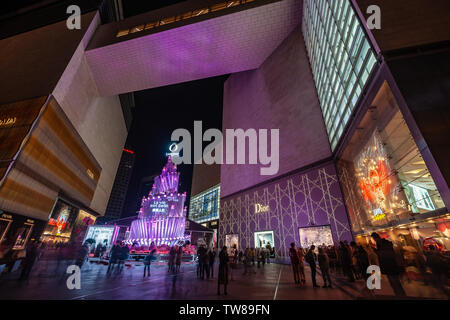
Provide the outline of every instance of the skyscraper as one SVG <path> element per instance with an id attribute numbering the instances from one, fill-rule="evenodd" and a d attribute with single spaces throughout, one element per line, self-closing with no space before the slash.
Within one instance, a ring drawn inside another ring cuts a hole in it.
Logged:
<path id="1" fill-rule="evenodd" d="M 132 173 L 135 160 L 135 155 L 134 151 L 124 148 L 122 154 L 121 158 L 116 175 L 111 193 L 106 210 L 105 215 L 101 220 L 111 220 L 118 219 L 121 217 Z"/>

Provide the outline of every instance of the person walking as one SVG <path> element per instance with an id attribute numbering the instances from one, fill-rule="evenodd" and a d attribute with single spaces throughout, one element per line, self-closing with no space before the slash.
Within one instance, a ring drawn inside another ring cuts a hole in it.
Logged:
<path id="1" fill-rule="evenodd" d="M 182 262 L 183 248 L 184 247 L 180 246 L 179 247 L 176 254 L 176 266 L 175 273 L 179 273 L 180 272 L 181 262 Z"/>
<path id="2" fill-rule="evenodd" d="M 297 283 L 295 284 L 300 283 L 300 274 L 299 265 L 300 263 L 296 248 L 295 249 L 295 244 L 293 241 L 290 245 L 291 247 L 289 250 L 289 255 L 293 272 L 294 282 Z"/>
<path id="3" fill-rule="evenodd" d="M 353 273 L 351 269 L 351 257 L 350 252 L 347 246 L 344 242 L 340 241 L 340 244 L 338 252 L 339 254 L 340 264 L 341 264 L 344 276 L 347 276 L 350 282 L 354 282 L 355 281 Z"/>
<path id="4" fill-rule="evenodd" d="M 375 242 L 377 247 L 376 252 L 377 253 L 380 265 L 381 273 L 386 275 L 393 290 L 396 296 L 405 297 L 406 295 L 400 280 L 400 269 L 397 263 L 396 256 L 393 246 L 392 242 L 386 239 L 381 238 L 375 231 L 371 235 Z"/>
<path id="5" fill-rule="evenodd" d="M 129 247 L 123 241 L 121 244 L 119 256 L 119 263 L 118 265 L 119 269 L 119 273 L 121 273 L 123 269 L 125 262 L 128 259 L 129 255 Z"/>
<path id="6" fill-rule="evenodd" d="M 156 258 L 155 255 L 156 249 L 153 249 L 145 256 L 144 261 L 144 277 L 145 279 L 146 275 L 147 272 L 147 276 L 151 276 L 150 271 L 151 262 Z"/>
<path id="7" fill-rule="evenodd" d="M 205 249 L 204 245 L 200 245 L 200 246 L 197 252 L 198 257 L 198 261 L 199 275 L 198 273 L 199 278 L 204 279 L 204 273 L 205 269 L 204 266 L 206 251 L 206 247 Z"/>
<path id="8" fill-rule="evenodd" d="M 36 259 L 38 257 L 39 253 L 39 245 L 37 241 L 34 241 L 28 245 L 26 249 L 26 255 L 23 262 L 23 268 L 21 273 L 20 280 L 28 280 L 30 274 Z"/>
<path id="9" fill-rule="evenodd" d="M 447 274 L 449 269 L 449 258 L 439 252 L 434 246 L 430 246 L 426 258 L 426 265 L 431 269 L 432 273 L 432 281 L 435 287 L 446 293 L 445 286 L 448 280 Z"/>
<path id="10" fill-rule="evenodd" d="M 299 247 L 297 251 L 297 255 L 299 259 L 299 266 L 300 280 L 303 286 L 304 284 L 305 286 L 306 280 L 305 273 L 304 268 L 305 270 L 304 259 L 305 254 L 303 248 Z"/>
<path id="11" fill-rule="evenodd" d="M 115 243 L 111 249 L 110 253 L 110 257 L 108 265 L 107 274 L 108 274 L 113 270 L 115 265 L 117 264 L 119 257 L 121 248 L 120 247 L 118 243 Z"/>
<path id="12" fill-rule="evenodd" d="M 215 248 L 211 248 L 213 249 L 209 250 L 209 267 L 210 277 L 213 278 L 214 276 L 214 266 L 216 255 L 216 253 Z"/>
<path id="13" fill-rule="evenodd" d="M 227 295 L 228 276 L 229 270 L 229 264 L 228 266 L 229 259 L 228 255 L 227 248 L 228 247 L 224 246 L 223 247 L 219 254 L 219 261 L 218 282 L 218 295 L 220 295 L 220 285 L 224 285 L 224 295 Z"/>
<path id="14" fill-rule="evenodd" d="M 77 253 L 76 261 L 75 264 L 81 269 L 89 254 L 90 248 L 90 244 L 87 242 L 85 242 L 79 249 Z"/>
<path id="15" fill-rule="evenodd" d="M 324 248 L 319 248 L 318 262 L 322 274 L 324 285 L 323 283 L 323 288 L 332 288 L 331 282 L 331 278 L 329 273 L 330 269 L 330 265 L 329 258 Z"/>
<path id="16" fill-rule="evenodd" d="M 177 251 L 175 246 L 172 246 L 170 249 L 169 253 L 168 262 L 168 270 L 169 274 L 171 271 L 173 274 L 174 270 L 175 263 Z"/>
<path id="17" fill-rule="evenodd" d="M 305 256 L 305 259 L 308 264 L 309 264 L 311 271 L 311 276 L 314 289 L 315 288 L 319 287 L 318 286 L 316 282 L 316 261 L 317 259 L 315 251 L 314 253 L 315 247 L 314 245 L 311 245 L 310 249 L 308 251 Z"/>

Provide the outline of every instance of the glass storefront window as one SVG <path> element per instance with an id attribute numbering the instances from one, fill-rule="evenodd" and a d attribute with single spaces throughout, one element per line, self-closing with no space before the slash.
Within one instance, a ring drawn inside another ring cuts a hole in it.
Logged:
<path id="1" fill-rule="evenodd" d="M 306 249 L 311 247 L 311 245 L 315 245 L 317 249 L 318 248 L 324 245 L 327 246 L 334 245 L 333 238 L 330 225 L 325 225 L 327 226 L 307 227 L 299 228 L 299 232 L 300 244 L 302 248 Z"/>
<path id="2" fill-rule="evenodd" d="M 220 185 L 218 185 L 192 197 L 190 201 L 189 212 L 189 219 L 195 222 L 200 223 L 209 221 L 219 219 L 220 193 Z"/>
<path id="3" fill-rule="evenodd" d="M 363 233 L 401 224 L 413 216 L 418 217 L 422 214 L 445 207 L 440 195 L 398 106 L 388 85 L 384 83 L 358 127 L 338 162 L 339 174 L 349 215 L 354 232 Z M 428 235 L 422 234 L 422 240 Z"/>
<path id="4" fill-rule="evenodd" d="M 274 241 L 274 235 L 273 231 L 261 231 L 259 232 L 255 232 L 254 234 L 255 248 L 272 248 L 275 246 Z"/>
<path id="5" fill-rule="evenodd" d="M 42 241 L 54 243 L 60 242 L 65 243 L 69 241 L 71 237 L 73 228 L 78 214 L 79 209 L 76 208 L 60 200 L 58 200 L 54 208 L 49 221 L 43 233 Z"/>
<path id="6" fill-rule="evenodd" d="M 229 250 L 232 248 L 237 248 L 235 249 L 239 250 L 239 235 L 237 234 L 229 234 L 225 235 L 225 244 Z"/>

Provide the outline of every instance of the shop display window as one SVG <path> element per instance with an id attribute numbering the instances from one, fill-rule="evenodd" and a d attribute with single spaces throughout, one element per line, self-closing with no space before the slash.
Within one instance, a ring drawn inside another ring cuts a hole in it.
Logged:
<path id="1" fill-rule="evenodd" d="M 321 226 L 309 227 L 299 228 L 299 232 L 300 244 L 302 248 L 310 248 L 313 244 L 317 248 L 324 245 L 327 246 L 334 245 L 331 229 L 330 225 Z"/>
<path id="2" fill-rule="evenodd" d="M 273 231 L 261 231 L 259 232 L 255 232 L 254 234 L 255 248 L 267 248 L 269 245 L 271 249 L 275 246 L 274 243 L 274 235 Z"/>
<path id="3" fill-rule="evenodd" d="M 407 218 L 443 208 L 444 204 L 434 182 L 388 85 L 384 83 L 378 93 L 347 146 L 338 162 L 339 175 L 350 219 L 354 232 L 364 232 L 388 225 L 394 225 Z"/>
<path id="4" fill-rule="evenodd" d="M 230 249 L 234 247 L 236 247 L 236 249 L 239 249 L 239 235 L 237 234 L 229 234 L 225 235 L 225 245 L 226 245 L 228 249 Z"/>

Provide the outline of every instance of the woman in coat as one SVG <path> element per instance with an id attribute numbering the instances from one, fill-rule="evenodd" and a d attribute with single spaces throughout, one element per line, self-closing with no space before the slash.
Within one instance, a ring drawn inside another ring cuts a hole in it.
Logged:
<path id="1" fill-rule="evenodd" d="M 220 285 L 223 284 L 224 286 L 224 295 L 227 295 L 227 289 L 228 279 L 229 267 L 228 265 L 229 259 L 226 246 L 224 246 L 219 254 L 219 264 L 218 285 L 218 295 L 220 295 Z"/>

